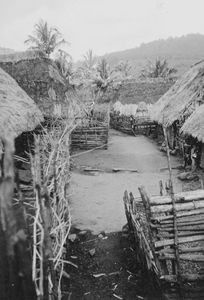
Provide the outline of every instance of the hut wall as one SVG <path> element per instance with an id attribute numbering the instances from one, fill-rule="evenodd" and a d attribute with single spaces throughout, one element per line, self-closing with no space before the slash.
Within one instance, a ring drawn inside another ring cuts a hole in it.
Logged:
<path id="1" fill-rule="evenodd" d="M 35 58 L 35 59 L 15 61 L 0 61 L 0 67 L 4 70 L 16 80 L 19 85 L 35 102 L 43 113 L 45 115 L 52 115 L 56 109 L 57 104 L 58 105 L 62 106 L 61 111 L 63 111 L 63 107 L 65 104 L 65 88 L 56 68 L 52 61 L 46 58 Z M 59 78 L 55 78 L 58 74 Z"/>
<path id="2" fill-rule="evenodd" d="M 176 137 L 174 133 L 174 129 L 173 126 L 169 126 L 167 129 L 167 137 L 170 149 L 174 149 L 175 143 L 175 139 Z"/>
<path id="3" fill-rule="evenodd" d="M 201 156 L 200 165 L 203 169 L 204 167 L 204 144 L 202 144 L 201 152 Z"/>

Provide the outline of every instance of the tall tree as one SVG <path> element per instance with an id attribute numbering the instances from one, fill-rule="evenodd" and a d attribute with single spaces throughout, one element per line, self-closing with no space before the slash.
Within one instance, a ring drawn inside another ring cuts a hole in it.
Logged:
<path id="1" fill-rule="evenodd" d="M 84 59 L 84 60 L 83 64 L 86 69 L 91 70 L 93 69 L 96 63 L 96 57 L 94 55 L 92 50 L 90 48 L 83 57 Z"/>
<path id="2" fill-rule="evenodd" d="M 67 82 L 70 83 L 70 79 L 72 76 L 74 72 L 73 69 L 73 64 L 72 57 L 66 52 L 62 50 L 59 50 L 56 56 L 55 61 L 56 64 L 58 68 L 60 73 Z"/>
<path id="3" fill-rule="evenodd" d="M 126 77 L 130 74 L 131 66 L 128 61 L 121 61 L 115 66 L 114 70 L 115 72 L 119 72 L 125 77 Z"/>
<path id="4" fill-rule="evenodd" d="M 169 67 L 168 63 L 166 59 L 163 59 L 157 58 L 154 63 L 150 62 L 148 62 L 147 66 L 143 69 L 141 73 L 141 77 L 148 78 L 159 78 L 159 77 L 167 79 L 171 78 L 177 71 L 175 68 Z"/>
<path id="5" fill-rule="evenodd" d="M 108 79 L 108 78 L 110 75 L 110 70 L 109 65 L 106 59 L 104 58 L 103 57 L 99 63 L 98 62 L 97 70 L 100 75 L 100 77 L 104 80 Z"/>
<path id="6" fill-rule="evenodd" d="M 25 43 L 31 45 L 30 48 L 31 49 L 42 51 L 44 53 L 48 56 L 57 48 L 61 45 L 66 43 L 66 42 L 62 37 L 61 33 L 55 28 L 48 25 L 47 21 L 41 20 L 39 22 L 34 25 L 34 30 L 33 35 L 29 35 L 27 41 L 26 39 Z"/>

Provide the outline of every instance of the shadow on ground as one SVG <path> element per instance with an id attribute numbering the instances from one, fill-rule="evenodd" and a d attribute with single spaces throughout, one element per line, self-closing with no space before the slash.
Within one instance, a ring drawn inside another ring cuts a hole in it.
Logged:
<path id="1" fill-rule="evenodd" d="M 67 271 L 70 275 L 70 281 L 69 288 L 70 294 L 68 299 L 75 300 L 92 300 L 101 299 L 105 300 L 112 299 L 133 299 L 160 300 L 160 295 L 151 285 L 147 275 L 142 273 L 140 264 L 136 261 L 136 257 L 131 240 L 131 237 L 126 233 L 118 232 L 114 233 L 110 233 L 107 235 L 103 232 L 97 236 L 93 235 L 89 232 L 74 230 L 77 234 L 77 238 L 72 242 L 69 243 L 68 250 L 69 256 L 67 259 L 77 265 L 77 268 L 73 266 L 69 266 Z"/>

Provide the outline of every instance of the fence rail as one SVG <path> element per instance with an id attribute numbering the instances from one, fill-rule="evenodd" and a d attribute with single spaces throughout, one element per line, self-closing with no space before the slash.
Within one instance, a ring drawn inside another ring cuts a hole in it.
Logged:
<path id="1" fill-rule="evenodd" d="M 151 120 L 148 116 L 139 116 L 135 117 L 131 116 L 120 115 L 116 113 L 111 113 L 110 118 L 110 125 L 112 128 L 127 134 L 134 135 L 149 135 L 155 133 L 157 128 L 157 124 Z"/>
<path id="2" fill-rule="evenodd" d="M 107 149 L 108 145 L 108 137 L 109 127 L 106 125 L 102 125 L 98 126 L 94 126 L 78 127 L 72 132 L 71 137 L 71 149 L 74 150 L 79 150 L 77 149 L 83 150 L 87 150 L 95 148 L 102 148 Z"/>
<path id="3" fill-rule="evenodd" d="M 134 232 L 137 254 L 144 267 L 163 290 L 164 299 L 179 299 L 192 300 L 204 299 L 204 285 L 203 287 L 204 276 L 204 190 L 189 191 L 175 194 L 176 226 L 175 225 L 175 217 L 171 195 L 148 196 L 144 187 L 140 187 L 141 198 L 135 199 L 132 194 L 125 192 L 124 197 L 125 211 L 130 229 Z M 174 235 L 178 236 L 177 241 Z"/>

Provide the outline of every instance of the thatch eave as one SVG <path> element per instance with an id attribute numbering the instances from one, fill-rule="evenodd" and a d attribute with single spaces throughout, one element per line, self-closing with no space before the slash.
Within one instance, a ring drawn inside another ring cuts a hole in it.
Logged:
<path id="1" fill-rule="evenodd" d="M 19 86 L 13 78 L 0 68 L 0 138 L 10 137 L 15 138 L 23 132 L 30 131 L 34 130 L 43 120 L 42 114 L 38 108 L 35 103 Z"/>
<path id="2" fill-rule="evenodd" d="M 61 76 L 56 65 L 54 61 L 46 56 L 43 52 L 35 50 L 26 50 L 28 51 L 20 52 L 15 52 L 10 54 L 6 54 L 0 55 L 0 63 L 6 64 L 9 63 L 15 64 L 20 62 L 33 61 L 38 60 L 45 61 L 47 64 L 47 70 L 49 77 L 53 79 L 55 82 L 59 82 L 60 83 L 64 86 L 66 85 L 64 78 Z"/>
<path id="3" fill-rule="evenodd" d="M 181 129 L 181 133 L 192 136 L 202 142 L 204 142 L 204 104 L 203 104 L 195 110 L 195 111 L 187 120 L 184 124 Z"/>
<path id="4" fill-rule="evenodd" d="M 193 109 L 195 103 L 199 103 L 199 104 L 204 102 L 204 60 L 190 68 L 190 70 L 183 75 L 155 104 L 153 108 L 152 116 L 155 121 L 167 127 L 173 124 L 177 120 L 178 120 L 185 115 L 190 115 Z"/>

